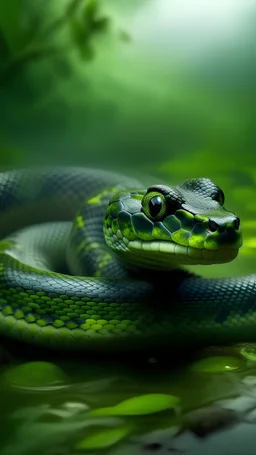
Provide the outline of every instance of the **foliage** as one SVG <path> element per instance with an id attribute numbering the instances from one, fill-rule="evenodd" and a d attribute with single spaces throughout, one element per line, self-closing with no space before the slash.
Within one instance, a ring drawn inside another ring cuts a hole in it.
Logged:
<path id="1" fill-rule="evenodd" d="M 25 8 L 25 14 L 23 5 L 17 0 L 12 0 L 7 4 L 0 6 L 0 82 L 9 82 L 10 78 L 17 77 L 26 65 L 42 59 L 50 59 L 55 58 L 61 55 L 64 56 L 74 47 L 78 52 L 84 61 L 92 59 L 94 55 L 93 40 L 96 35 L 109 33 L 111 28 L 111 21 L 110 17 L 101 13 L 98 0 L 69 0 L 63 11 L 49 21 L 41 13 L 40 8 Z M 67 39 L 64 45 L 59 38 L 63 31 L 67 31 Z M 125 31 L 120 31 L 121 37 L 125 40 L 128 36 Z"/>

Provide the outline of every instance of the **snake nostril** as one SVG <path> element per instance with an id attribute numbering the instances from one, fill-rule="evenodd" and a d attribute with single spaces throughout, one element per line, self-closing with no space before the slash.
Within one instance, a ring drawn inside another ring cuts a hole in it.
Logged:
<path id="1" fill-rule="evenodd" d="M 233 223 L 235 230 L 238 230 L 240 226 L 240 219 L 237 217 L 236 217 Z"/>
<path id="2" fill-rule="evenodd" d="M 210 231 L 215 232 L 218 230 L 218 225 L 215 221 L 210 219 L 209 222 L 209 227 Z"/>

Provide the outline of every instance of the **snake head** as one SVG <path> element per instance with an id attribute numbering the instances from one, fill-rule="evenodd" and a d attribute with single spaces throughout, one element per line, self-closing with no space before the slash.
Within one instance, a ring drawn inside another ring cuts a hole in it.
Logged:
<path id="1" fill-rule="evenodd" d="M 117 193 L 110 201 L 106 213 L 104 225 L 104 234 L 107 243 L 129 267 L 137 267 L 168 270 L 183 264 L 212 264 L 229 262 L 235 258 L 242 243 L 242 235 L 239 218 L 224 208 L 224 193 L 214 182 L 206 178 L 197 178 L 186 181 L 175 187 L 157 184 L 152 186 L 145 191 L 137 190 Z"/>

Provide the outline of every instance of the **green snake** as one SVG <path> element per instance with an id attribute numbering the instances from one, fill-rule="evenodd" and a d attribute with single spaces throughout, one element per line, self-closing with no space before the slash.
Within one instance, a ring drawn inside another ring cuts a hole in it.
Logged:
<path id="1" fill-rule="evenodd" d="M 194 264 L 209 264 L 229 262 L 235 258 L 242 244 L 242 236 L 239 218 L 224 208 L 224 192 L 208 178 L 193 178 L 173 187 L 153 181 L 146 185 L 139 180 L 117 173 L 94 169 L 65 168 L 13 170 L 0 173 L 0 334 L 46 348 L 81 350 L 137 349 L 154 346 L 176 346 L 200 343 L 207 345 L 256 340 L 256 275 L 226 278 L 203 278 L 187 272 L 183 266 Z"/>

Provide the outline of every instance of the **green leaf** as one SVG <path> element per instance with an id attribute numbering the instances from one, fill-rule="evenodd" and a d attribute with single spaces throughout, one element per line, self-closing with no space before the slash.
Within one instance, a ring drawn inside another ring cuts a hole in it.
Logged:
<path id="1" fill-rule="evenodd" d="M 102 449 L 107 448 L 117 443 L 131 432 L 132 428 L 128 426 L 123 426 L 115 428 L 105 429 L 99 431 L 86 437 L 75 446 L 76 449 L 83 450 Z"/>
<path id="2" fill-rule="evenodd" d="M 110 24 L 110 19 L 106 17 L 102 17 L 104 18 L 99 19 L 93 23 L 92 27 L 92 31 L 95 32 L 104 32 L 108 31 Z"/>
<path id="3" fill-rule="evenodd" d="M 163 411 L 168 409 L 172 409 L 178 406 L 180 402 L 179 398 L 175 396 L 164 394 L 149 394 L 131 398 L 124 401 L 116 405 L 116 406 L 97 409 L 90 412 L 90 415 L 96 416 L 113 415 L 121 415 L 125 416 L 130 415 L 144 415 L 151 414 Z"/>
<path id="4" fill-rule="evenodd" d="M 191 368 L 193 371 L 207 373 L 218 373 L 235 370 L 240 368 L 243 364 L 242 360 L 238 358 L 230 356 L 213 356 L 209 357 L 203 358 L 192 365 Z"/>
<path id="5" fill-rule="evenodd" d="M 69 22 L 72 38 L 77 45 L 79 46 L 84 45 L 84 43 L 87 37 L 87 33 L 86 33 L 85 29 L 81 23 L 75 19 L 73 19 L 69 21 Z"/>
<path id="6" fill-rule="evenodd" d="M 95 0 L 90 0 L 86 5 L 83 11 L 82 15 L 86 22 L 91 24 L 95 21 L 98 14 L 99 9 L 99 5 L 97 1 Z"/>
<path id="7" fill-rule="evenodd" d="M 11 386 L 22 388 L 47 387 L 59 385 L 64 383 L 66 378 L 64 372 L 56 365 L 52 363 L 48 362 L 38 361 L 30 362 L 14 367 L 10 368 L 4 375 L 5 381 Z"/>

